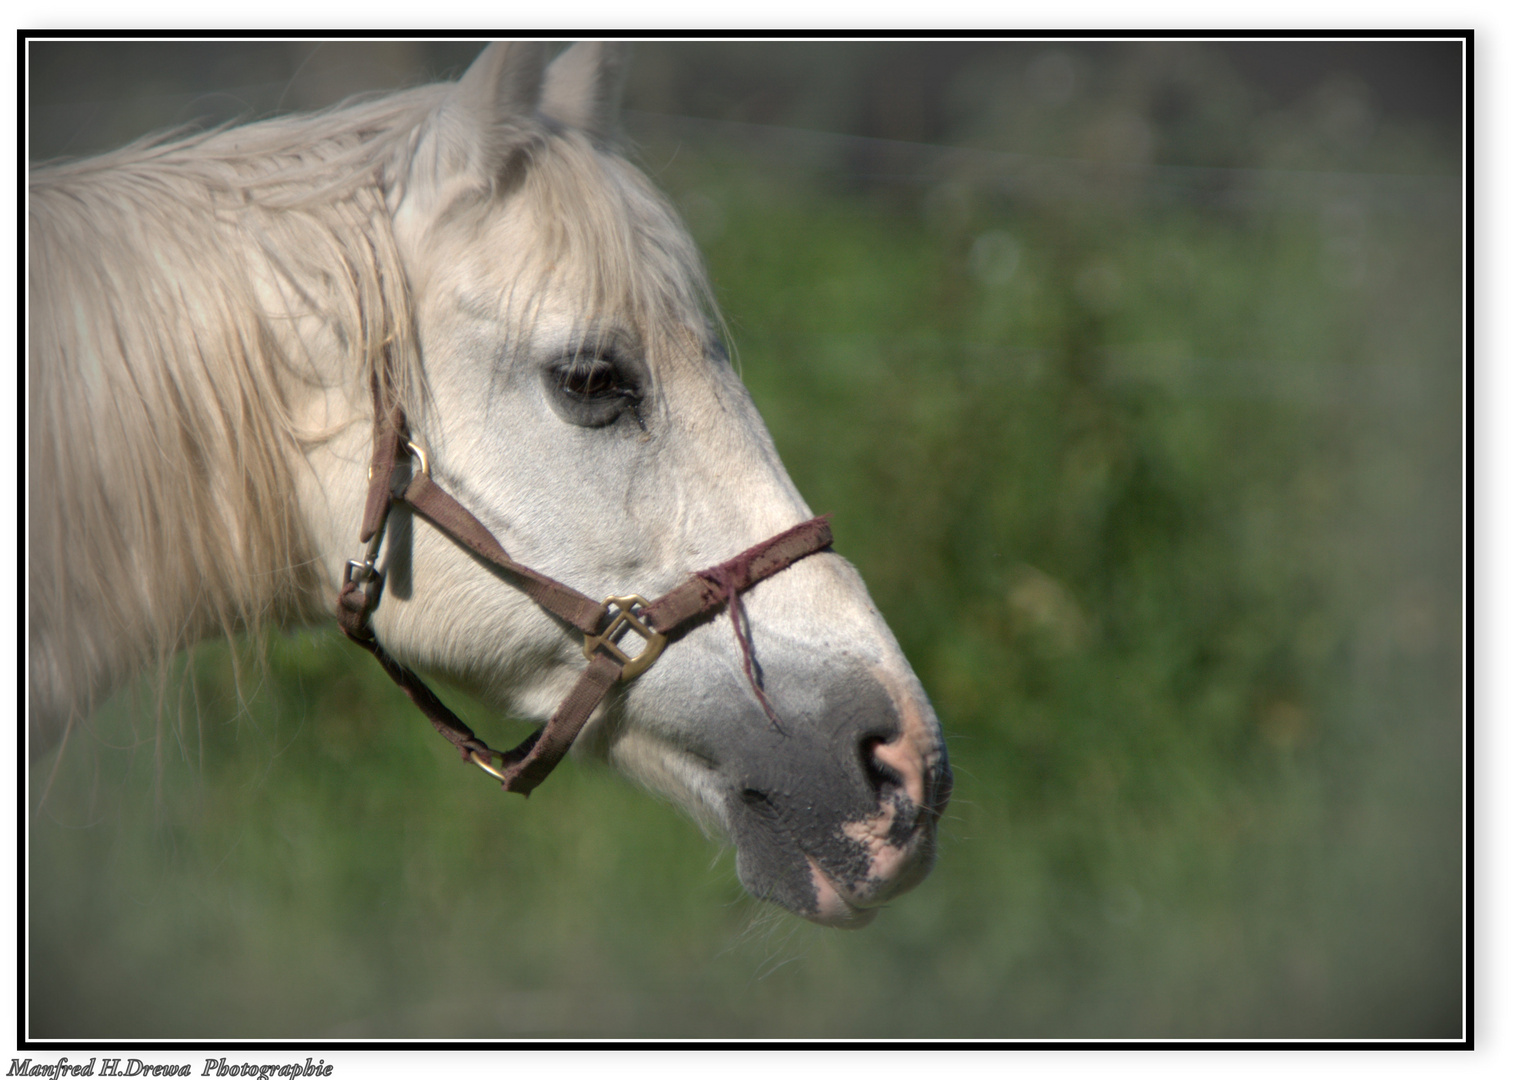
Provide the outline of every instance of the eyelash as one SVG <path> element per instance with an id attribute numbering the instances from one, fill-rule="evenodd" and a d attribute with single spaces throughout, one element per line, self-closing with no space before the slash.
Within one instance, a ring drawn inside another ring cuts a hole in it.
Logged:
<path id="1" fill-rule="evenodd" d="M 643 433 L 648 430 L 640 411 L 641 393 L 635 384 L 626 379 L 612 354 L 581 355 L 570 358 L 556 373 L 556 380 L 559 391 L 567 397 L 586 403 L 606 402 L 618 399 L 622 401 Z"/>
<path id="2" fill-rule="evenodd" d="M 576 357 L 560 370 L 558 380 L 560 389 L 567 394 L 586 399 L 601 399 L 617 396 L 636 399 L 636 391 L 626 384 L 613 361 L 603 356 L 597 356 L 592 358 Z"/>

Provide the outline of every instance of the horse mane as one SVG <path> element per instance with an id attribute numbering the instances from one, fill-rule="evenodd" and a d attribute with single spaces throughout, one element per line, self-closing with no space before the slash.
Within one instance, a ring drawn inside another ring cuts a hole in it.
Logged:
<path id="1" fill-rule="evenodd" d="M 28 630 L 34 751 L 91 710 L 112 687 L 205 637 L 325 614 L 316 546 L 294 496 L 306 449 L 336 433 L 325 418 L 299 414 L 291 389 L 326 387 L 311 354 L 313 341 L 345 352 L 348 400 L 366 402 L 371 379 L 387 402 L 415 403 L 425 387 L 406 276 L 392 231 L 395 185 L 449 86 L 442 83 L 326 111 L 192 134 L 149 137 L 101 157 L 34 168 L 29 197 Z M 538 263 L 544 277 L 577 266 L 587 310 L 621 308 L 644 324 L 658 315 L 715 317 L 698 251 L 664 200 L 632 165 L 598 152 L 586 137 L 545 121 L 533 123 L 522 183 L 546 229 Z"/>
<path id="2" fill-rule="evenodd" d="M 405 147 L 442 88 L 424 88 L 365 105 L 176 138 L 151 137 L 97 158 L 41 168 L 31 175 L 29 207 L 29 616 L 32 719 L 69 722 L 87 714 L 110 686 L 211 633 L 229 634 L 270 620 L 308 617 L 317 605 L 313 543 L 296 512 L 295 479 L 303 447 L 328 435 L 290 409 L 288 387 L 317 378 L 297 312 L 327 325 L 348 354 L 354 380 L 412 378 L 419 369 L 406 290 L 377 174 Z"/>

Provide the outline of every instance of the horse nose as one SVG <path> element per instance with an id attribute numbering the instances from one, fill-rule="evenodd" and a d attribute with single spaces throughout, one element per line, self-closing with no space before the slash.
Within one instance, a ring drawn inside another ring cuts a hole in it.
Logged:
<path id="1" fill-rule="evenodd" d="M 903 793 L 913 804 L 926 810 L 934 817 L 940 817 L 946 806 L 952 789 L 952 775 L 941 755 L 923 752 L 916 740 L 902 734 L 888 740 L 874 736 L 866 736 L 860 744 L 860 754 L 865 774 L 871 783 L 878 802 L 882 804 L 893 797 L 895 792 Z"/>
<path id="2" fill-rule="evenodd" d="M 911 692 L 911 687 L 892 673 L 875 672 L 889 697 L 898 723 L 885 735 L 867 734 L 860 740 L 860 755 L 865 771 L 881 804 L 892 798 L 896 791 L 904 795 L 914 804 L 926 810 L 934 819 L 942 816 L 951 793 L 952 776 L 936 722 L 923 696 Z"/>
<path id="3" fill-rule="evenodd" d="M 863 768 L 879 802 L 891 798 L 894 791 L 901 791 L 916 805 L 926 805 L 926 783 L 927 765 L 922 757 L 902 734 L 889 741 L 875 735 L 867 735 L 860 742 L 860 754 Z"/>
<path id="4" fill-rule="evenodd" d="M 905 706 L 897 689 L 886 679 L 877 679 L 867 695 L 860 694 L 853 702 L 855 710 L 850 717 L 857 762 L 871 794 L 873 807 L 881 807 L 893 803 L 902 796 L 914 807 L 937 811 L 938 764 L 942 761 L 939 738 L 921 722 L 920 711 Z"/>
<path id="5" fill-rule="evenodd" d="M 874 697 L 872 717 L 854 713 L 856 765 L 867 783 L 868 814 L 843 822 L 840 833 L 852 846 L 849 853 L 855 861 L 842 873 L 840 862 L 817 851 L 813 865 L 824 922 L 848 926 L 861 909 L 870 908 L 913 886 L 924 876 L 933 861 L 936 825 L 944 810 L 953 784 L 938 726 L 925 697 L 904 680 L 894 679 L 876 671 L 877 688 L 884 690 L 888 705 Z M 826 897 L 833 899 L 831 916 L 841 912 L 842 918 L 828 918 Z M 835 901 L 848 901 L 840 909 Z"/>
<path id="6" fill-rule="evenodd" d="M 854 927 L 866 924 L 878 907 L 916 885 L 928 872 L 934 859 L 936 827 L 947 797 L 949 772 L 936 718 L 915 679 L 889 677 L 876 669 L 834 674 L 808 725 L 793 720 L 782 733 L 769 725 L 747 727 L 753 745 L 733 791 L 730 822 L 738 853 L 738 874 L 753 894 L 776 900 L 793 911 L 826 926 Z M 777 678 L 774 696 L 785 716 L 784 703 L 802 698 L 804 684 L 787 685 Z"/>

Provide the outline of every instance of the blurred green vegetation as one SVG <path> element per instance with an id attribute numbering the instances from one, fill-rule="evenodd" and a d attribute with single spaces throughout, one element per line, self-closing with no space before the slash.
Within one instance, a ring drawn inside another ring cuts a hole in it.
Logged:
<path id="1" fill-rule="evenodd" d="M 934 874 L 861 933 L 822 931 L 746 899 L 724 850 L 661 804 L 593 765 L 567 765 L 529 802 L 501 798 L 420 721 L 367 658 L 327 628 L 198 649 L 158 686 L 150 679 L 115 698 L 63 754 L 31 771 L 29 1026 L 32 1036 L 1455 1037 L 1463 1016 L 1462 260 L 1457 133 L 1381 110 L 1370 82 L 1335 71 L 1284 100 L 1222 50 L 1191 44 L 967 52 L 937 80 L 918 127 L 953 153 L 863 126 L 841 138 L 751 125 L 755 99 L 773 124 L 807 123 L 780 103 L 691 80 L 678 46 L 657 46 L 628 91 L 638 158 L 685 213 L 705 251 L 745 378 L 799 487 L 859 568 L 939 710 L 958 780 Z M 864 88 L 848 115 L 890 116 L 887 85 L 833 76 Z M 804 49 L 771 68 L 823 71 Z M 513 726 L 473 711 L 469 720 L 507 739 Z"/>

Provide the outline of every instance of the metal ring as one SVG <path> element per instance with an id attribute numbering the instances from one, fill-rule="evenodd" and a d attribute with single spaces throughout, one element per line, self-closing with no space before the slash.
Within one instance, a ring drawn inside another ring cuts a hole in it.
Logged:
<path id="1" fill-rule="evenodd" d="M 495 768 L 491 762 L 491 756 L 482 757 L 478 751 L 470 750 L 469 755 L 471 761 L 483 770 L 503 783 L 507 780 L 503 772 Z M 504 753 L 495 752 L 500 757 L 503 765 L 505 760 Z"/>
<path id="2" fill-rule="evenodd" d="M 407 449 L 416 457 L 419 462 L 421 474 L 430 477 L 430 468 L 428 456 L 424 448 L 418 442 L 407 440 L 406 445 Z"/>

